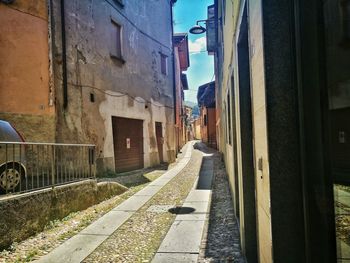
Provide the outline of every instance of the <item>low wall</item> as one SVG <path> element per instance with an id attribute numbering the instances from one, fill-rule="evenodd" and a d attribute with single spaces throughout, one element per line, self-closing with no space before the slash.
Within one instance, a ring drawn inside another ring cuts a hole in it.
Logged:
<path id="1" fill-rule="evenodd" d="M 27 238 L 42 230 L 50 221 L 63 218 L 72 212 L 83 210 L 104 200 L 111 197 L 125 192 L 127 188 L 115 182 L 105 182 L 97 183 L 94 179 L 81 182 L 74 183 L 67 185 L 59 186 L 52 189 L 46 189 L 14 196 L 10 196 L 0 199 L 0 249 L 8 248 L 14 241 L 18 242 Z"/>

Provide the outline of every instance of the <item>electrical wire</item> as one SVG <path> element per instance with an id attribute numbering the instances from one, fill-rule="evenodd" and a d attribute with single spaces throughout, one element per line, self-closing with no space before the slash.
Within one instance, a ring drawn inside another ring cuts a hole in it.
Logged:
<path id="1" fill-rule="evenodd" d="M 141 29 L 132 21 L 124 14 L 117 8 L 116 9 L 115 5 L 110 2 L 110 0 L 104 0 L 115 10 L 125 19 L 136 29 L 142 34 L 155 42 L 166 48 L 171 52 L 172 52 L 172 48 L 162 43 L 150 35 L 145 32 Z"/>
<path id="2" fill-rule="evenodd" d="M 174 109 L 174 107 L 166 105 L 162 105 L 155 103 L 151 101 L 145 100 L 140 101 L 135 97 L 129 94 L 122 93 L 120 94 L 113 94 L 99 88 L 90 85 L 71 83 L 72 82 L 68 83 L 70 85 L 83 88 L 90 88 L 104 94 L 108 96 L 115 97 L 123 97 L 127 96 L 139 103 L 144 104 L 148 103 L 157 107 L 162 107 L 167 108 Z"/>
<path id="3" fill-rule="evenodd" d="M 49 20 L 45 18 L 38 15 L 33 14 L 25 11 L 18 8 L 16 8 L 10 5 L 7 5 L 8 8 L 15 10 L 24 14 L 26 14 L 34 17 L 45 21 L 47 22 Z"/>
<path id="4" fill-rule="evenodd" d="M 184 90 L 187 91 L 198 92 L 198 88 L 197 90 L 193 89 L 186 89 L 188 90 Z M 209 83 L 212 82 L 215 76 L 215 73 L 214 73 L 210 81 L 207 85 L 208 87 L 209 85 Z"/>
<path id="5" fill-rule="evenodd" d="M 166 48 L 171 52 L 172 52 L 172 49 L 166 45 L 162 43 L 150 35 L 145 32 L 141 29 L 132 21 L 124 14 L 117 8 L 116 8 L 114 4 L 112 4 L 109 0 L 105 0 L 108 4 L 122 16 L 135 28 L 142 34 L 160 45 Z M 45 21 L 47 21 L 48 20 L 44 18 L 24 11 L 19 9 L 12 6 L 7 6 L 10 8 L 14 10 L 18 11 L 22 13 L 27 14 Z"/>
<path id="6" fill-rule="evenodd" d="M 189 54 L 195 54 L 207 52 L 207 50 L 203 50 L 199 51 L 190 51 Z"/>

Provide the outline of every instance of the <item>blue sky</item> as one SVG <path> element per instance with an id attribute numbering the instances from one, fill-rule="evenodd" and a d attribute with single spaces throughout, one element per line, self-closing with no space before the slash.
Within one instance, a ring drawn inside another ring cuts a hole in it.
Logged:
<path id="1" fill-rule="evenodd" d="M 190 66 L 186 73 L 187 75 L 190 91 L 185 91 L 185 100 L 195 102 L 197 103 L 196 95 L 197 95 L 196 91 L 200 85 L 204 84 L 212 80 L 214 72 L 213 56 L 209 56 L 207 52 L 200 52 L 202 51 L 206 51 L 206 43 L 205 34 L 195 35 L 189 33 L 190 59 Z M 202 20 L 207 18 L 207 6 L 213 4 L 213 0 L 177 0 L 174 9 L 174 23 L 175 21 L 174 29 L 175 33 L 187 32 L 195 24 L 197 20 Z"/>

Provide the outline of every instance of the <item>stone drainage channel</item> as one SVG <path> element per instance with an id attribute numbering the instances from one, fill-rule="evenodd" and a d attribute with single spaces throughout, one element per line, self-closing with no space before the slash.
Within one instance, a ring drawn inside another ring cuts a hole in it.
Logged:
<path id="1" fill-rule="evenodd" d="M 172 169 L 105 215 L 72 238 L 67 241 L 47 255 L 41 258 L 38 262 L 149 262 L 153 257 L 153 262 L 197 262 L 204 226 L 209 212 L 211 193 L 210 187 L 213 173 L 213 162 L 205 159 L 205 154 L 199 151 L 193 150 L 193 142 L 187 144 L 181 159 Z M 199 170 L 202 171 L 198 181 Z M 177 214 L 176 218 L 172 213 Z"/>

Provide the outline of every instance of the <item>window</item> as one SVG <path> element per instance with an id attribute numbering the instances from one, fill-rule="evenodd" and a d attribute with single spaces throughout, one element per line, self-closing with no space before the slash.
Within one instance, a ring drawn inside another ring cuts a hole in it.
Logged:
<path id="1" fill-rule="evenodd" d="M 90 102 L 95 102 L 95 95 L 92 93 L 90 93 Z"/>
<path id="2" fill-rule="evenodd" d="M 167 56 L 161 53 L 160 55 L 161 61 L 161 72 L 163 75 L 167 75 Z"/>
<path id="3" fill-rule="evenodd" d="M 113 20 L 110 22 L 112 23 L 111 38 L 111 57 L 114 58 L 124 61 L 122 57 L 122 43 L 121 45 L 122 36 L 121 38 L 122 29 L 121 25 L 120 25 Z"/>

